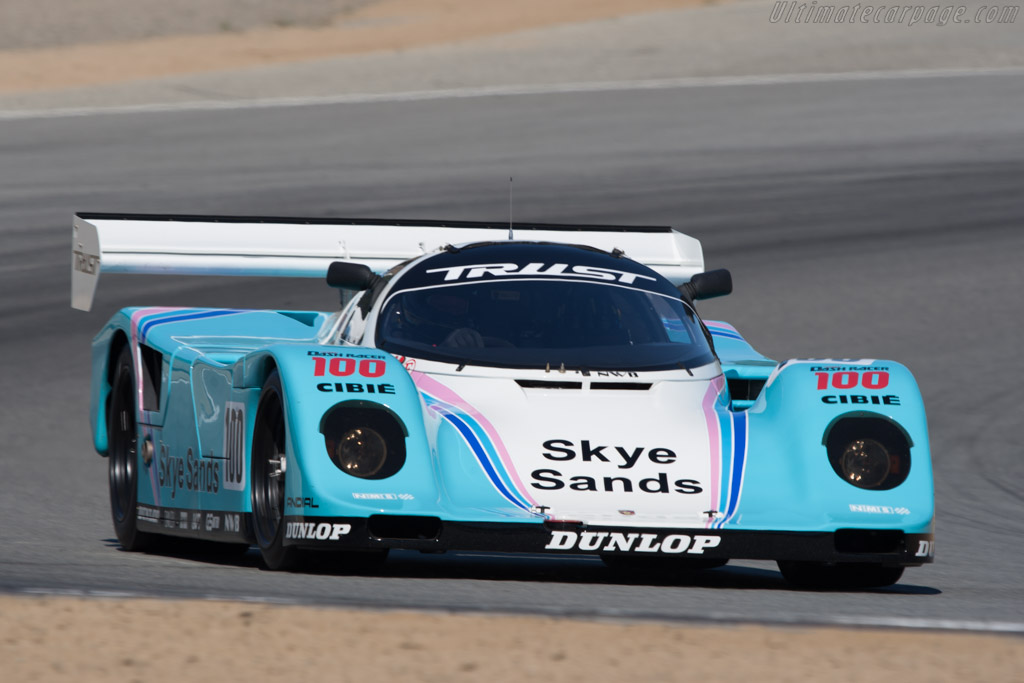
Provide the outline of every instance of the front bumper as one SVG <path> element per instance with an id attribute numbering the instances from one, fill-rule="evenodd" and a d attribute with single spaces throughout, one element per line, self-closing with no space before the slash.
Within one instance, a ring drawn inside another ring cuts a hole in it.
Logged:
<path id="1" fill-rule="evenodd" d="M 597 555 L 810 561 L 831 563 L 846 562 L 876 563 L 891 566 L 917 566 L 934 561 L 934 534 L 907 533 L 897 529 L 842 529 L 832 532 L 753 531 L 590 526 L 577 523 L 492 523 L 445 521 L 432 517 L 375 515 L 367 518 L 285 516 L 285 545 L 325 550 L 366 550 L 392 548 L 437 552 L 451 550 Z"/>

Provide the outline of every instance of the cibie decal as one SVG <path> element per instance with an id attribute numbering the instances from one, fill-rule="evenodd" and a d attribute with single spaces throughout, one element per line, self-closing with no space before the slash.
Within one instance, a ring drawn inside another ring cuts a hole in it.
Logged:
<path id="1" fill-rule="evenodd" d="M 351 525 L 335 523 L 320 523 L 286 522 L 285 539 L 324 540 L 337 540 L 351 532 Z"/>
<path id="2" fill-rule="evenodd" d="M 389 383 L 374 384 L 370 383 L 343 383 L 339 382 L 331 383 L 318 383 L 316 387 L 318 391 L 326 393 L 361 393 L 394 395 L 396 393 L 394 385 Z"/>
<path id="3" fill-rule="evenodd" d="M 847 404 L 864 405 L 871 404 L 876 405 L 901 406 L 901 400 L 899 396 L 895 395 L 885 395 L 881 396 L 875 395 L 855 395 L 826 395 L 821 397 L 822 403 L 829 404 Z"/>
<path id="4" fill-rule="evenodd" d="M 452 266 L 425 270 L 427 274 L 444 273 L 444 281 L 448 282 L 453 281 L 478 279 L 485 276 L 500 277 L 518 276 L 579 278 L 629 284 L 633 284 L 639 279 L 657 281 L 655 277 L 648 276 L 632 272 L 594 266 L 580 265 L 571 266 L 564 263 L 545 264 L 541 263 L 516 264 L 512 263 L 490 263 Z"/>
<path id="5" fill-rule="evenodd" d="M 577 532 L 569 531 L 552 531 L 550 540 L 545 546 L 545 550 L 604 552 L 622 552 L 680 554 L 703 554 L 706 549 L 719 547 L 722 537 L 715 535 L 696 535 L 652 533 L 635 533 L 592 531 Z"/>

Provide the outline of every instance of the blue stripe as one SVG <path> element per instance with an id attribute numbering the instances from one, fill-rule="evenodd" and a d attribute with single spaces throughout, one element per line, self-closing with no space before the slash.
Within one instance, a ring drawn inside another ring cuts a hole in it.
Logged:
<path id="1" fill-rule="evenodd" d="M 150 328 L 160 324 L 217 317 L 239 313 L 239 310 L 208 310 L 200 312 L 185 313 L 163 318 L 148 318 L 140 325 L 138 335 L 140 340 L 144 342 Z"/>
<path id="2" fill-rule="evenodd" d="M 733 434 L 731 413 L 716 410 L 719 425 L 720 445 L 719 455 L 721 462 L 720 482 L 721 486 L 717 503 L 717 509 L 724 513 L 728 507 L 731 476 L 733 471 Z M 727 453 L 729 457 L 725 458 Z"/>
<path id="3" fill-rule="evenodd" d="M 733 413 L 733 429 L 734 433 L 733 454 L 733 463 L 731 477 L 729 499 L 729 506 L 725 516 L 720 523 L 719 528 L 731 519 L 737 509 L 742 485 L 747 435 L 747 413 Z"/>
<path id="4" fill-rule="evenodd" d="M 477 435 L 465 421 L 445 408 L 443 404 L 439 402 L 431 406 L 436 410 L 458 430 L 474 453 L 488 477 L 501 494 L 514 504 L 528 511 L 531 507 L 523 503 L 511 492 L 507 488 L 487 456 L 486 452 Z"/>

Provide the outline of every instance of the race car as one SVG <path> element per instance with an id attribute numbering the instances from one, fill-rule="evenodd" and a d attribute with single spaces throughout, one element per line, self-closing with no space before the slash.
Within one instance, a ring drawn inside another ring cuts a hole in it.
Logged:
<path id="1" fill-rule="evenodd" d="M 906 568 L 934 561 L 933 484 L 925 413 L 917 383 L 903 364 L 866 358 L 771 360 L 759 354 L 731 324 L 700 319 L 697 302 L 732 292 L 728 270 L 705 271 L 700 242 L 669 227 L 571 225 L 80 213 L 73 225 L 72 305 L 89 311 L 101 272 L 323 277 L 343 294 L 340 311 L 308 311 L 141 307 L 119 310 L 93 340 L 90 421 L 96 451 L 108 458 L 111 511 L 117 538 L 125 550 L 157 548 L 167 535 L 256 546 L 269 569 L 291 569 L 323 550 L 341 567 L 394 549 L 598 555 L 613 567 L 685 570 L 720 566 L 733 559 L 775 560 L 786 580 L 803 587 L 863 588 L 894 584 Z"/>

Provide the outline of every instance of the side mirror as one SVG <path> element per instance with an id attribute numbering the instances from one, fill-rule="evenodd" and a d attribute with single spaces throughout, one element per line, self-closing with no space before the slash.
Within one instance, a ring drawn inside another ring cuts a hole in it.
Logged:
<path id="1" fill-rule="evenodd" d="M 342 289 L 358 291 L 362 291 L 370 288 L 379 280 L 379 276 L 374 273 L 369 267 L 363 264 L 347 262 L 335 261 L 330 264 L 326 277 L 327 284 L 332 287 Z"/>
<path id="2" fill-rule="evenodd" d="M 690 282 L 681 285 L 679 289 L 684 299 L 691 301 L 702 300 L 730 294 L 733 290 L 732 280 L 730 271 L 726 269 L 718 269 L 696 274 L 691 278 Z"/>

